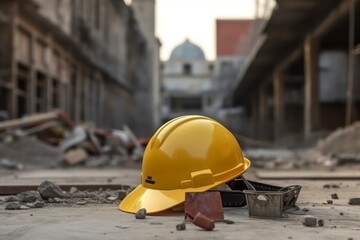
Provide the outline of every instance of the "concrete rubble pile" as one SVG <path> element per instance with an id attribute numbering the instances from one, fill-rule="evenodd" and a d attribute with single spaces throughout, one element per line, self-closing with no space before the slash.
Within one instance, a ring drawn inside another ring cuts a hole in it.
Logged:
<path id="1" fill-rule="evenodd" d="M 39 185 L 37 191 L 26 191 L 19 194 L 15 196 L 9 196 L 5 198 L 4 202 L 6 210 L 26 210 L 32 208 L 42 208 L 50 204 L 54 204 L 54 206 L 68 206 L 85 205 L 89 203 L 96 204 L 109 204 L 118 203 L 125 198 L 128 192 L 132 190 L 131 188 L 126 190 L 122 189 L 116 190 L 105 189 L 107 190 L 100 189 L 96 191 L 79 191 L 76 187 L 72 187 L 68 192 L 62 190 L 54 181 L 46 180 Z"/>
<path id="2" fill-rule="evenodd" d="M 299 151 L 295 154 L 297 155 L 296 160 L 300 162 L 304 166 L 308 166 L 315 165 L 325 167 L 330 170 L 333 170 L 334 167 L 339 166 L 349 165 L 356 166 L 353 164 L 360 164 L 360 122 L 356 122 L 351 125 L 346 127 L 337 129 L 326 137 L 322 139 L 320 139 L 314 147 L 303 151 Z"/>
<path id="3" fill-rule="evenodd" d="M 266 148 L 250 148 L 244 150 L 246 156 L 250 159 L 252 159 L 252 165 L 257 168 L 280 169 L 288 170 L 291 169 L 322 168 L 326 168 L 331 170 L 336 166 L 340 166 L 352 164 L 360 164 L 360 122 L 357 122 L 347 127 L 338 129 L 331 133 L 326 137 L 321 139 L 311 148 L 276 148 L 272 147 Z"/>
<path id="4" fill-rule="evenodd" d="M 132 161 L 134 162 L 141 161 L 145 145 L 148 141 L 139 139 L 133 134 L 129 127 L 124 126 L 123 130 L 108 130 L 100 129 L 90 125 L 76 125 L 63 110 L 56 110 L 56 111 L 28 116 L 21 119 L 10 120 L 0 122 L 0 168 L 20 170 L 24 169 L 24 165 L 30 165 L 48 167 L 54 167 L 59 165 L 68 166 L 83 165 L 89 167 L 112 166 L 117 166 Z"/>

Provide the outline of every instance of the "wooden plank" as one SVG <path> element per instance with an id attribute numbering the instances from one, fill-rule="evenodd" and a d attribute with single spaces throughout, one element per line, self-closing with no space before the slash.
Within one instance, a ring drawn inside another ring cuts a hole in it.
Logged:
<path id="1" fill-rule="evenodd" d="M 316 180 L 329 180 L 333 179 L 346 180 L 360 180 L 360 171 L 311 171 L 305 170 L 291 171 L 282 171 L 260 170 L 256 170 L 255 176 L 261 179 L 278 180 L 293 179 Z"/>
<path id="2" fill-rule="evenodd" d="M 354 119 L 354 84 L 354 76 L 355 76 L 354 72 L 355 56 L 353 53 L 355 41 L 355 0 L 349 0 L 349 9 L 348 7 L 349 15 L 349 27 L 348 36 L 349 40 L 348 49 L 348 79 L 347 83 L 346 102 L 346 125 L 351 125 Z"/>
<path id="3" fill-rule="evenodd" d="M 275 139 L 278 140 L 281 138 L 283 132 L 284 118 L 284 89 L 283 72 L 279 70 L 278 70 L 274 72 L 273 80 L 274 98 L 274 107 L 273 112 L 274 110 L 275 126 Z"/>
<path id="4" fill-rule="evenodd" d="M 319 119 L 319 83 L 318 45 L 317 40 L 312 38 L 311 36 L 307 36 L 304 43 L 304 66 L 305 72 L 304 103 L 304 135 L 305 139 L 309 138 L 313 130 L 318 127 Z"/>
<path id="5" fill-rule="evenodd" d="M 38 114 L 26 117 L 20 119 L 16 119 L 2 122 L 0 122 L 0 130 L 2 130 L 17 127 L 21 127 L 35 124 L 41 122 L 46 121 L 53 120 L 57 119 L 59 114 L 57 111 L 53 111 L 53 112 Z"/>
<path id="6" fill-rule="evenodd" d="M 259 110 L 258 108 L 259 114 L 259 124 L 260 134 L 259 136 L 263 139 L 265 138 L 266 134 L 265 135 L 266 129 L 266 125 L 268 113 L 267 102 L 267 91 L 266 85 L 264 85 L 259 88 L 259 106 L 258 104 Z"/>
<path id="7" fill-rule="evenodd" d="M 251 132 L 252 136 L 258 136 L 258 125 L 259 121 L 258 112 L 258 98 L 256 94 L 254 94 L 251 99 L 251 123 L 250 121 L 251 127 Z"/>
<path id="8" fill-rule="evenodd" d="M 59 109 L 46 113 L 42 113 L 29 116 L 19 119 L 10 120 L 8 121 L 0 122 L 0 130 L 12 128 L 16 127 L 20 127 L 32 125 L 52 120 L 61 119 L 67 126 L 71 128 L 75 127 L 75 123 L 73 121 L 63 110 Z"/>

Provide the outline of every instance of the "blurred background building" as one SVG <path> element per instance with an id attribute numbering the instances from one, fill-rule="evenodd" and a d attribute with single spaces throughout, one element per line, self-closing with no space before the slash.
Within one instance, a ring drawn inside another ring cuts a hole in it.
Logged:
<path id="1" fill-rule="evenodd" d="M 194 114 L 207 115 L 208 112 L 212 107 L 214 103 L 214 97 L 212 93 L 212 84 L 213 63 L 206 60 L 203 50 L 198 46 L 191 42 L 187 39 L 173 50 L 169 60 L 163 63 L 163 99 L 162 118 L 164 122 L 176 117 L 186 114 Z"/>
<path id="2" fill-rule="evenodd" d="M 142 135 L 150 134 L 156 126 L 159 106 L 159 41 L 155 38 L 154 23 L 154 0 L 134 0 L 134 9 L 120 0 L 96 0 L 92 1 L 76 0 L 33 0 L 23 1 L 16 0 L 12 1 L 0 1 L 0 110 L 11 119 L 38 112 L 45 112 L 55 108 L 61 108 L 68 112 L 76 121 L 92 122 L 102 128 L 119 128 L 126 123 L 133 127 L 135 132 Z"/>
<path id="3" fill-rule="evenodd" d="M 318 133 L 330 131 L 360 119 L 359 96 L 359 71 L 360 33 L 357 29 L 360 23 L 359 0 L 329 0 L 325 2 L 308 0 L 254 0 L 255 11 L 253 19 L 219 19 L 215 21 L 216 59 L 206 58 L 202 46 L 186 40 L 172 50 L 170 59 L 161 63 L 159 57 L 160 41 L 155 34 L 155 0 L 132 0 L 125 4 L 123 0 L 2 0 L 0 6 L 0 119 L 11 119 L 59 108 L 65 109 L 77 122 L 92 122 L 103 128 L 119 128 L 127 123 L 137 135 L 148 136 L 165 121 L 184 114 L 201 114 L 215 118 L 237 133 L 266 140 L 286 141 L 290 138 L 310 139 Z"/>
<path id="4" fill-rule="evenodd" d="M 244 65 L 248 58 L 252 46 L 251 41 L 254 29 L 255 20 L 243 19 L 233 19 L 229 20 L 219 19 L 216 22 L 216 55 L 213 79 L 214 87 L 216 90 L 218 97 L 217 109 L 213 116 L 227 126 L 232 132 L 242 132 L 245 125 L 244 121 L 245 119 L 243 108 L 238 106 L 234 106 L 233 101 L 233 96 L 236 82 L 239 72 L 243 69 Z"/>
<path id="5" fill-rule="evenodd" d="M 264 8 L 267 1 L 257 1 L 259 9 L 263 11 L 255 21 L 255 31 L 253 35 L 254 46 L 243 70 L 239 71 L 234 98 L 234 106 L 240 106 L 244 107 L 247 119 L 244 134 L 258 138 L 269 140 L 274 140 L 285 143 L 290 139 L 309 140 L 319 132 L 330 131 L 351 123 L 360 119 L 359 110 L 359 63 L 360 35 L 359 29 L 360 19 L 360 5 L 358 0 L 331 0 L 327 1 L 287 0 L 278 0 Z"/>

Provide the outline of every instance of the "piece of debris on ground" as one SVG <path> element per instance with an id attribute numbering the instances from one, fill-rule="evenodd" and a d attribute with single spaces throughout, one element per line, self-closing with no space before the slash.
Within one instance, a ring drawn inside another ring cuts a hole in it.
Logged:
<path id="1" fill-rule="evenodd" d="M 129 163 L 141 161 L 147 141 L 143 138 L 139 139 L 135 136 L 129 127 L 125 125 L 123 130 L 116 129 L 112 130 L 105 130 L 97 128 L 90 124 L 76 125 L 74 121 L 70 119 L 64 111 L 57 110 L 52 112 L 32 115 L 19 119 L 11 120 L 0 122 L 0 152 L 2 153 L 0 157 L 0 168 L 12 170 L 24 170 L 25 167 L 72 167 L 81 165 L 94 168 L 94 167 L 117 166 Z"/>
<path id="2" fill-rule="evenodd" d="M 118 204 L 126 195 L 126 191 L 121 189 L 117 190 L 113 190 L 107 189 L 106 190 L 100 189 L 96 191 L 79 191 L 73 186 L 69 192 L 63 191 L 55 182 L 50 180 L 46 180 L 40 184 L 37 191 L 27 191 L 20 193 L 16 196 L 9 196 L 5 198 L 6 206 L 5 204 L 5 209 L 10 210 L 18 210 L 22 207 L 33 208 L 41 208 L 48 204 L 52 204 L 52 206 L 61 206 L 84 205 L 88 203 L 97 204 Z M 141 210 L 140 217 L 146 216 L 146 210 Z"/>

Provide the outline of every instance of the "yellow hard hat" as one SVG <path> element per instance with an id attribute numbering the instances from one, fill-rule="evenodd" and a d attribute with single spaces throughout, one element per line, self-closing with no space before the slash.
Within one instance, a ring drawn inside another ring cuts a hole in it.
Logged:
<path id="1" fill-rule="evenodd" d="M 166 123 L 161 127 L 157 131 L 150 140 L 145 150 L 142 166 L 141 180 L 141 184 L 129 194 L 119 205 L 119 209 L 125 212 L 135 213 L 142 208 L 146 208 L 147 213 L 155 213 L 169 209 L 185 201 L 185 192 L 202 192 L 222 184 L 244 173 L 250 165 L 250 161 L 243 157 L 241 149 L 236 139 L 224 126 L 212 119 L 202 116 L 191 115 L 176 118 Z"/>

